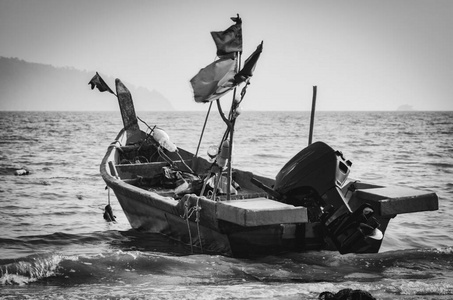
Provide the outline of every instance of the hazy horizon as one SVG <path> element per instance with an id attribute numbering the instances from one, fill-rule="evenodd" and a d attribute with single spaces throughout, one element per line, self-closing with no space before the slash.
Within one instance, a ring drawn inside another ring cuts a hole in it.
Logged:
<path id="1" fill-rule="evenodd" d="M 387 2 L 375 1 L 254 1 L 231 0 L 227 7 L 224 2 L 198 0 L 186 2 L 156 0 L 127 3 L 117 0 L 80 1 L 58 0 L 28 1 L 0 0 L 0 56 L 13 57 L 30 62 L 73 68 L 84 71 L 96 71 L 116 77 L 152 91 L 157 90 L 168 99 L 177 111 L 204 111 L 206 107 L 195 107 L 189 80 L 215 58 L 215 46 L 209 32 L 224 30 L 232 24 L 229 18 L 239 13 L 243 20 L 244 58 L 248 56 L 263 39 L 264 49 L 242 106 L 245 111 L 311 111 L 312 86 L 318 86 L 316 111 L 396 111 L 400 106 L 409 105 L 416 111 L 453 111 L 453 55 L 453 17 L 453 1 L 400 0 Z M 92 110 L 104 110 L 102 106 Z"/>

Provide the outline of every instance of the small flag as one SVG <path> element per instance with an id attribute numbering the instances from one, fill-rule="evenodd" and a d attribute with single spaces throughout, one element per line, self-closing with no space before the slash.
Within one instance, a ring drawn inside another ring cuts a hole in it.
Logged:
<path id="1" fill-rule="evenodd" d="M 91 85 L 91 86 L 92 91 L 95 87 L 101 92 L 103 92 L 107 91 L 115 95 L 115 94 L 100 76 L 97 71 L 96 74 L 93 78 L 92 78 L 88 84 Z"/>
<path id="2" fill-rule="evenodd" d="M 236 60 L 229 58 L 221 58 L 202 69 L 190 80 L 194 93 L 194 98 L 196 102 L 209 102 L 218 99 L 229 91 L 234 87 L 234 80 Z"/>
<path id="3" fill-rule="evenodd" d="M 225 56 L 230 55 L 236 52 L 242 52 L 242 21 L 239 16 L 231 18 L 236 23 L 224 31 L 215 32 L 211 32 L 211 35 L 216 45 L 217 49 L 217 56 L 221 57 Z"/>
<path id="4" fill-rule="evenodd" d="M 244 81 L 253 76 L 253 73 L 255 69 L 256 65 L 257 62 L 259 58 L 263 48 L 263 42 L 261 42 L 261 43 L 254 52 L 247 59 L 244 64 L 244 66 L 241 71 L 240 71 L 236 74 L 234 78 L 236 83 L 238 84 Z"/>

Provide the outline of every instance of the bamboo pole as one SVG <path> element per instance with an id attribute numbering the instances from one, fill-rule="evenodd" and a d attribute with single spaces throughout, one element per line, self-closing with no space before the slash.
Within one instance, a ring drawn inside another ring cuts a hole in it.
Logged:
<path id="1" fill-rule="evenodd" d="M 205 130 L 208 118 L 211 110 L 212 104 L 212 102 L 210 102 L 209 108 L 205 119 L 202 131 L 197 148 L 196 152 L 194 156 L 195 157 L 197 157 L 201 143 Z"/>
<path id="2" fill-rule="evenodd" d="M 308 145 L 311 145 L 312 143 L 313 132 L 314 122 L 315 112 L 316 100 L 317 90 L 317 86 L 313 86 L 313 90 L 312 107 L 311 112 L 310 125 L 309 138 Z"/>
<path id="3" fill-rule="evenodd" d="M 231 200 L 231 194 L 232 174 L 232 159 L 233 141 L 235 121 L 236 116 L 235 115 L 235 110 L 236 110 L 238 106 L 235 102 L 236 95 L 237 91 L 237 87 L 234 88 L 232 103 L 231 108 L 229 114 L 229 119 L 231 123 L 230 134 L 230 143 L 227 166 L 227 200 Z M 237 59 L 236 72 L 240 72 L 239 71 L 241 67 L 241 52 L 237 52 Z"/>
<path id="4" fill-rule="evenodd" d="M 230 200 L 231 198 L 231 193 L 232 173 L 232 161 L 231 163 L 232 157 L 233 140 L 234 130 L 234 126 L 235 120 L 232 121 L 233 125 L 231 126 L 230 135 L 230 140 L 229 155 L 228 153 L 229 158 L 227 164 L 227 200 Z"/>

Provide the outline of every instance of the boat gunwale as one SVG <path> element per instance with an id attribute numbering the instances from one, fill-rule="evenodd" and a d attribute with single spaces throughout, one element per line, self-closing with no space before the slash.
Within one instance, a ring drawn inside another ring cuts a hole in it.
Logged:
<path id="1" fill-rule="evenodd" d="M 116 143 L 128 132 L 123 128 L 120 131 L 115 139 L 115 141 L 109 146 L 100 166 L 100 172 L 103 179 L 107 185 L 115 191 L 118 189 L 123 191 L 132 192 L 139 194 L 144 197 L 157 200 L 161 200 L 169 204 L 172 203 L 168 200 L 174 201 L 175 206 L 180 202 L 175 199 L 170 197 L 166 197 L 162 196 L 157 193 L 150 191 L 145 190 L 128 183 L 123 180 L 116 178 L 108 170 L 107 166 L 110 160 L 115 164 L 117 163 L 110 158 L 117 153 L 113 152 L 119 150 L 113 145 Z"/>

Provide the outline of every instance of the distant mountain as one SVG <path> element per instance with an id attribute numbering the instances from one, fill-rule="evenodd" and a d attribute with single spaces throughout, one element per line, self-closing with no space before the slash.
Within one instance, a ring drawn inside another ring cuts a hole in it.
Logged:
<path id="1" fill-rule="evenodd" d="M 88 83 L 95 74 L 95 72 L 82 71 L 71 68 L 58 68 L 48 65 L 27 62 L 14 58 L 0 57 L 0 111 L 8 110 L 21 111 L 93 111 L 118 110 L 118 104 L 115 96 L 106 92 L 92 91 Z M 155 90 L 151 91 L 141 87 L 136 87 L 129 83 L 123 82 L 131 92 L 134 102 L 135 110 L 140 111 L 163 111 L 174 110 L 169 100 Z M 100 73 L 104 80 L 115 90 L 114 78 Z"/>

